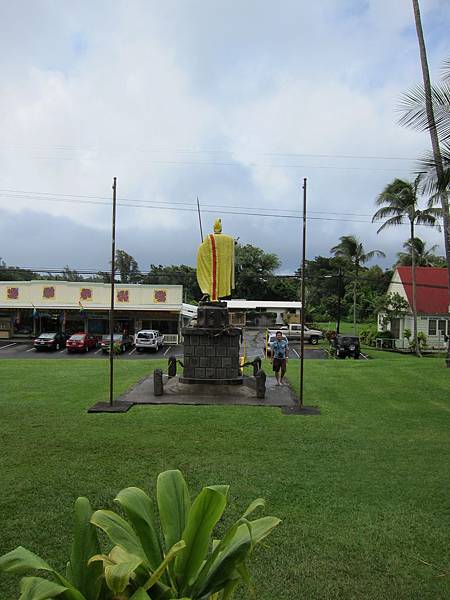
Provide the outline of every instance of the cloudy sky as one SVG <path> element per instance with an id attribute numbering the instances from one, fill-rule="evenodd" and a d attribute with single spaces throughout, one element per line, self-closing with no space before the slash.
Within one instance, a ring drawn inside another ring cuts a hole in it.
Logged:
<path id="1" fill-rule="evenodd" d="M 18 0 L 2 4 L 0 47 L 1 96 L 0 103 L 0 256 L 9 264 L 36 267 L 102 269 L 108 267 L 112 177 L 118 177 L 117 246 L 133 254 L 144 271 L 152 264 L 194 264 L 199 232 L 195 203 L 198 195 L 203 211 L 203 227 L 209 232 L 215 217 L 221 215 L 225 232 L 280 255 L 283 272 L 290 272 L 298 266 L 301 243 L 299 220 L 294 218 L 300 208 L 302 178 L 308 177 L 308 257 L 327 253 L 341 235 L 357 235 L 368 249 L 384 249 L 390 266 L 408 235 L 407 226 L 378 235 L 370 221 L 376 195 L 394 177 L 411 178 L 417 156 L 429 147 L 428 136 L 398 127 L 396 108 L 400 94 L 421 80 L 411 0 L 276 0 L 133 0 L 119 1 Z M 422 14 L 432 74 L 437 78 L 442 61 L 450 55 L 450 3 L 439 0 L 421 0 Z M 418 234 L 443 250 L 441 234 L 422 228 Z M 269 216 L 231 214 L 245 211 Z"/>

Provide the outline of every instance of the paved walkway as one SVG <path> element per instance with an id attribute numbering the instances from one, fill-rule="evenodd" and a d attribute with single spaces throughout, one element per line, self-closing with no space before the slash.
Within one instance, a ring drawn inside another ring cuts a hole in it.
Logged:
<path id="1" fill-rule="evenodd" d="M 117 403 L 123 402 L 135 404 L 182 405 L 253 405 L 283 407 L 291 407 L 295 405 L 295 397 L 290 386 L 286 384 L 282 386 L 276 386 L 275 377 L 268 377 L 266 381 L 266 395 L 263 400 L 256 397 L 253 378 L 246 376 L 244 385 L 226 385 L 186 384 L 180 383 L 177 377 L 168 380 L 166 376 L 164 382 L 164 396 L 154 396 L 153 387 L 153 377 L 150 376 L 137 384 L 130 390 L 116 400 Z"/>

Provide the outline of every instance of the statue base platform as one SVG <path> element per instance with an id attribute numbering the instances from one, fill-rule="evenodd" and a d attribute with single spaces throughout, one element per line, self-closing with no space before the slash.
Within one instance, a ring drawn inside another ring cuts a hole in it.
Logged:
<path id="1" fill-rule="evenodd" d="M 198 384 L 221 385 L 242 385 L 244 380 L 242 376 L 235 379 L 199 379 L 193 378 L 179 377 L 179 382 L 186 384 Z"/>
<path id="2" fill-rule="evenodd" d="M 240 385 L 242 382 L 242 378 L 239 361 L 239 352 L 242 333 L 241 329 L 229 325 L 228 310 L 222 303 L 199 305 L 199 316 L 197 326 L 184 328 L 182 332 L 184 340 L 184 366 L 182 383 L 204 383 Z"/>

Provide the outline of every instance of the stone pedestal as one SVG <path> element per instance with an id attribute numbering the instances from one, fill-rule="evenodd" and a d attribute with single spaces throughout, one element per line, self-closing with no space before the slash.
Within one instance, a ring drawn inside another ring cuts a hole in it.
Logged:
<path id="1" fill-rule="evenodd" d="M 241 332 L 239 328 L 231 327 L 228 323 L 228 310 L 220 303 L 199 306 L 202 324 L 215 326 L 198 326 L 183 328 L 184 346 L 184 366 L 183 377 L 179 379 L 183 383 L 233 384 L 241 384 L 243 379 L 240 373 L 239 354 Z"/>

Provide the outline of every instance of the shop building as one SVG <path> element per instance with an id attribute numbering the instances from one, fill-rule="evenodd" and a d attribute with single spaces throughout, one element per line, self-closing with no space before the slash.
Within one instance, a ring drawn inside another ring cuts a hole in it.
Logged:
<path id="1" fill-rule="evenodd" d="M 54 281 L 36 280 L 32 281 L 0 282 L 0 338 L 25 337 L 36 336 L 43 332 L 63 331 L 67 334 L 82 331 L 100 335 L 109 333 L 109 312 L 111 301 L 111 285 L 106 283 Z M 157 329 L 171 338 L 171 342 L 175 343 L 182 328 L 190 319 L 192 308 L 182 303 L 183 291 L 182 285 L 167 285 L 115 284 L 115 293 L 114 332 L 133 334 L 141 329 Z"/>

